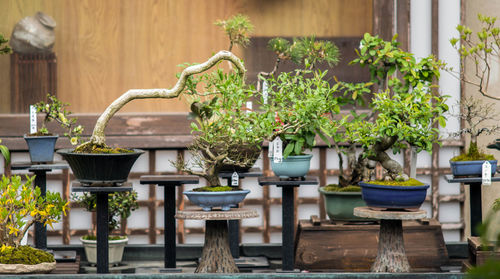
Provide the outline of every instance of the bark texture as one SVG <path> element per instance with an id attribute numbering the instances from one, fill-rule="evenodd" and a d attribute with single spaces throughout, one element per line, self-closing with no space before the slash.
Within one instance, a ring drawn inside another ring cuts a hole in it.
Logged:
<path id="1" fill-rule="evenodd" d="M 403 239 L 402 220 L 386 220 L 382 219 L 380 222 L 378 253 L 375 261 L 371 269 L 372 272 L 391 272 L 395 273 L 410 272 L 410 266 L 405 251 Z"/>
<path id="2" fill-rule="evenodd" d="M 244 75 L 246 70 L 240 59 L 230 52 L 226 51 L 220 51 L 203 63 L 187 67 L 182 71 L 178 80 L 174 87 L 170 89 L 130 89 L 110 104 L 98 119 L 94 128 L 92 136 L 89 142 L 90 144 L 103 145 L 105 144 L 105 138 L 104 131 L 109 120 L 117 112 L 127 103 L 135 99 L 162 98 L 166 98 L 166 99 L 178 97 L 183 90 L 185 86 L 187 78 L 192 75 L 201 73 L 209 69 L 215 65 L 220 61 L 225 60 L 229 61 L 235 65 L 241 75 Z"/>
<path id="3" fill-rule="evenodd" d="M 226 220 L 207 220 L 206 222 L 205 241 L 200 262 L 194 273 L 238 273 L 239 271 L 234 261 L 229 247 L 228 228 Z"/>

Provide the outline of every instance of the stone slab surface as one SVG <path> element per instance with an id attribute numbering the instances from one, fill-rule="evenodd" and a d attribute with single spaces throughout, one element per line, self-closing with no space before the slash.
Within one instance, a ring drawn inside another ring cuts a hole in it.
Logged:
<path id="1" fill-rule="evenodd" d="M 216 210 L 208 211 L 204 211 L 200 208 L 201 209 L 191 210 L 178 211 L 174 218 L 181 219 L 208 220 L 236 220 L 260 217 L 257 211 L 252 209 L 238 208 L 233 208 L 228 211 Z"/>
<path id="2" fill-rule="evenodd" d="M 395 211 L 397 210 L 374 210 L 367 207 L 355 207 L 354 210 L 354 215 L 360 217 L 377 219 L 392 220 L 413 220 L 422 219 L 427 217 L 426 211 L 424 210 L 411 211 L 401 210 Z"/>

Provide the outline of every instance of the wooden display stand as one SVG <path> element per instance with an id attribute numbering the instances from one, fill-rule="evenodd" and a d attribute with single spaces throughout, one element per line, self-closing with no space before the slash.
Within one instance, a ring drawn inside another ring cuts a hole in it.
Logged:
<path id="1" fill-rule="evenodd" d="M 11 71 L 10 75 L 11 81 L 11 113 L 24 113 L 29 112 L 29 105 L 45 100 L 47 93 L 57 96 L 57 59 L 55 53 L 31 54 L 22 54 L 14 52 L 11 56 L 11 61 L 10 65 Z"/>
<path id="2" fill-rule="evenodd" d="M 467 267 L 474 266 L 478 266 L 484 264 L 487 260 L 492 258 L 496 259 L 500 259 L 500 251 L 497 249 L 495 249 L 493 243 L 489 245 L 485 246 L 485 245 L 481 243 L 481 239 L 478 237 L 468 237 L 468 254 L 469 262 Z"/>
<path id="3" fill-rule="evenodd" d="M 309 220 L 300 220 L 297 232 L 295 256 L 295 267 L 303 270 L 316 271 L 349 271 L 368 272 L 377 255 L 379 226 L 379 222 L 335 222 L 313 218 Z M 440 271 L 440 267 L 448 264 L 448 255 L 445 244 L 440 223 L 433 219 L 429 220 L 424 220 L 418 221 L 403 221 L 403 235 L 406 253 L 413 271 L 420 272 L 435 272 Z"/>

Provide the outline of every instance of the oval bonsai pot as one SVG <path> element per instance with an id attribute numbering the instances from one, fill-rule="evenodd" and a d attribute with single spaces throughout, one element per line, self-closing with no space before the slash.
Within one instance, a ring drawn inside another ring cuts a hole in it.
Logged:
<path id="1" fill-rule="evenodd" d="M 234 207 L 243 200 L 250 191 L 251 190 L 239 190 L 237 191 L 230 191 L 210 192 L 184 191 L 183 194 L 186 195 L 190 202 L 199 206 L 205 211 L 211 211 L 213 207 L 221 207 L 221 211 L 228 211 L 232 207 Z"/>
<path id="2" fill-rule="evenodd" d="M 274 163 L 273 158 L 270 158 L 271 162 L 271 167 L 276 176 L 283 178 L 304 177 L 308 172 L 310 168 L 310 163 L 312 156 L 310 153 L 305 155 L 297 155 L 289 156 L 280 163 Z"/>
<path id="3" fill-rule="evenodd" d="M 429 185 L 417 186 L 393 186 L 372 184 L 363 182 L 359 182 L 359 186 L 361 186 L 363 199 L 369 207 L 374 207 L 396 209 L 415 209 L 420 208 L 421 204 L 424 202 Z"/>
<path id="4" fill-rule="evenodd" d="M 30 136 L 24 135 L 24 138 L 28 146 L 30 157 L 32 163 L 43 163 L 52 162 L 53 160 L 55 145 L 59 135 L 47 136 Z"/>
<path id="5" fill-rule="evenodd" d="M 362 192 L 340 192 L 326 191 L 321 187 L 317 189 L 324 197 L 324 201 L 325 207 L 327 214 L 331 220 L 348 221 L 357 221 L 361 220 L 366 221 L 367 219 L 353 215 L 354 208 L 366 206 L 365 202 L 362 198 Z"/>
<path id="6" fill-rule="evenodd" d="M 482 164 L 487 160 L 479 160 L 475 161 L 450 161 L 450 165 L 452 172 L 453 176 L 482 176 Z M 489 160 L 489 161 L 491 165 L 491 171 L 492 177 L 495 173 L 497 168 L 497 160 Z"/>
<path id="7" fill-rule="evenodd" d="M 69 164 L 77 180 L 84 184 L 99 183 L 121 183 L 126 181 L 133 165 L 139 156 L 145 152 L 139 149 L 133 149 L 134 152 L 128 153 L 105 154 L 83 153 L 74 153 L 72 149 L 63 149 L 57 151 Z"/>

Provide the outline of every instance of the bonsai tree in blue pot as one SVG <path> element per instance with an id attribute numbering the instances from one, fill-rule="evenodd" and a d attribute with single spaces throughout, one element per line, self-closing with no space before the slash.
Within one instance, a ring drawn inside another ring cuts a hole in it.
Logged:
<path id="1" fill-rule="evenodd" d="M 443 114 L 449 109 L 445 103 L 446 96 L 441 96 L 433 91 L 432 81 L 439 77 L 439 71 L 444 65 L 432 56 L 422 58 L 419 62 L 413 55 L 400 49 L 394 37 L 389 43 L 377 37 L 366 33 L 361 42 L 358 57 L 351 63 L 369 67 L 373 82 L 378 84 L 380 91 L 374 92 L 370 105 L 372 112 L 364 121 L 345 121 L 346 135 L 349 140 L 362 146 L 365 157 L 381 164 L 386 172 L 382 180 L 376 181 L 365 181 L 359 183 L 362 188 L 363 198 L 369 206 L 391 208 L 418 208 L 425 199 L 426 189 L 430 186 L 422 183 L 404 173 L 402 165 L 387 154 L 390 149 L 394 154 L 409 146 L 415 147 L 417 152 L 424 150 L 431 152 L 433 143 L 438 143 L 439 135 L 438 125 L 445 126 L 445 118 Z"/>
<path id="2" fill-rule="evenodd" d="M 34 105 L 37 113 L 42 113 L 45 115 L 41 127 L 35 132 L 24 136 L 29 149 L 30 158 L 32 163 L 37 163 L 52 162 L 56 142 L 59 136 L 51 133 L 48 128 L 48 123 L 55 121 L 65 130 L 64 136 L 68 137 L 72 145 L 76 145 L 84 128 L 80 125 L 76 125 L 77 118 L 70 118 L 71 112 L 65 109 L 69 104 L 61 102 L 56 96 L 48 94 L 47 97 L 47 102 L 41 101 Z"/>
<path id="3" fill-rule="evenodd" d="M 330 98 L 336 98 L 337 86 L 331 86 L 326 77 L 327 72 L 315 69 L 316 65 L 321 62 L 325 62 L 332 66 L 336 64 L 339 58 L 338 49 L 334 44 L 328 41 L 318 41 L 313 37 L 296 39 L 291 43 L 285 39 L 279 38 L 272 39 L 269 43 L 269 48 L 273 50 L 277 55 L 276 65 L 271 73 L 260 73 L 260 78 L 264 80 L 267 86 L 267 95 L 263 95 L 261 100 L 263 109 L 268 113 L 269 117 L 275 117 L 272 123 L 272 132 L 267 138 L 272 141 L 269 149 L 272 171 L 278 176 L 283 178 L 304 177 L 309 170 L 312 155 L 303 153 L 307 149 L 311 150 L 315 145 L 315 138 L 317 134 L 325 143 L 329 142 L 322 128 L 330 118 L 331 104 Z M 291 72 L 282 72 L 275 77 L 278 62 L 288 59 L 304 67 Z M 339 111 L 338 107 L 333 110 Z"/>

